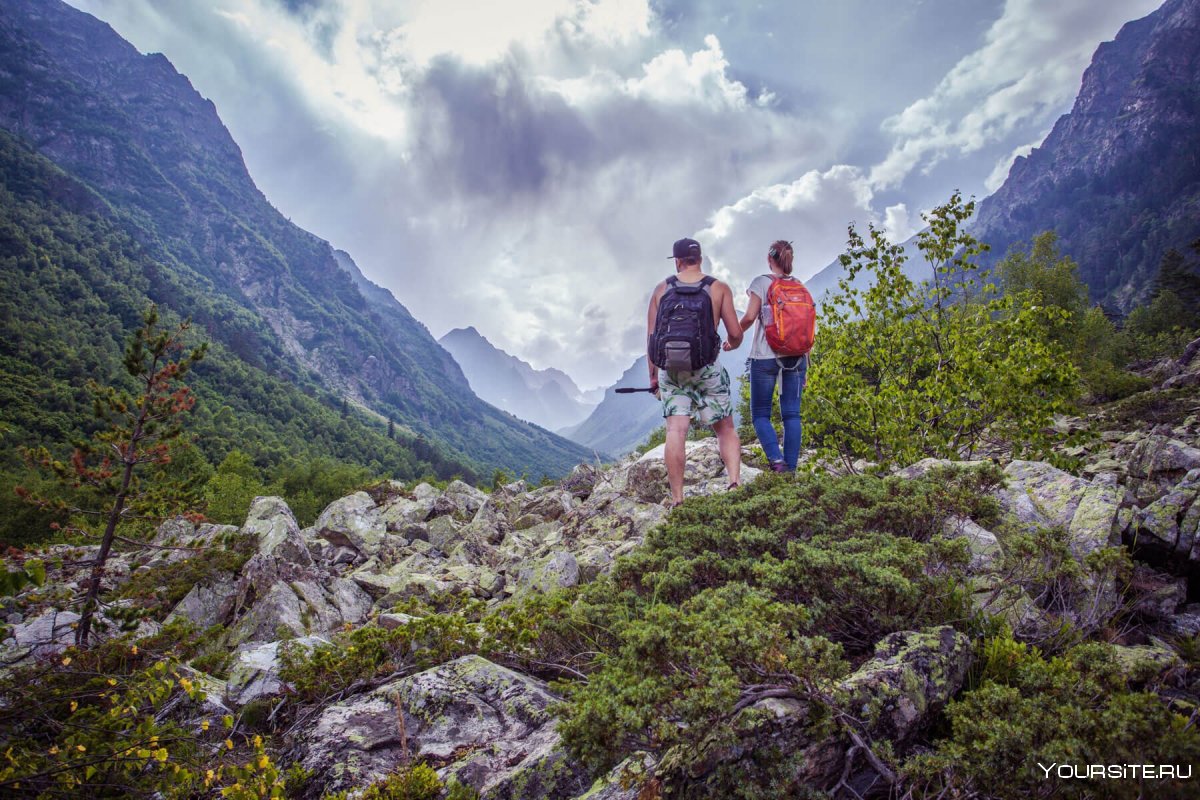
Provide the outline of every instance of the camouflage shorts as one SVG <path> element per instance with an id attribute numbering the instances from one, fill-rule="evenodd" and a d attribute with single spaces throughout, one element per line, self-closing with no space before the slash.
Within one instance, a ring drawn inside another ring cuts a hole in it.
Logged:
<path id="1" fill-rule="evenodd" d="M 698 423 L 709 426 L 733 414 L 729 374 L 719 362 L 692 372 L 670 372 L 659 369 L 659 385 L 664 417 L 677 416 L 688 416 Z"/>

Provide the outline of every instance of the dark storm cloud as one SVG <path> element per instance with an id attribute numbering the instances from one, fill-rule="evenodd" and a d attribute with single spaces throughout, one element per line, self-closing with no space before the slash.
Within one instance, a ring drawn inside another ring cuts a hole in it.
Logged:
<path id="1" fill-rule="evenodd" d="M 464 194 L 494 196 L 544 192 L 569 169 L 587 168 L 597 157 L 596 139 L 578 114 L 557 94 L 532 90 L 527 83 L 527 74 L 513 58 L 484 68 L 466 65 L 444 56 L 433 61 L 416 91 L 416 108 L 420 109 L 416 148 L 419 158 L 430 160 L 430 176 L 436 181 L 448 181 Z"/>

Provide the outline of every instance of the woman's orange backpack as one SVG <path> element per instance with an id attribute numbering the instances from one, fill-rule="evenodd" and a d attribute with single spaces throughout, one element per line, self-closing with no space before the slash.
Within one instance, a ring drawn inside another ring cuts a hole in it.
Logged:
<path id="1" fill-rule="evenodd" d="M 767 292 L 767 304 L 772 312 L 771 323 L 765 326 L 765 336 L 768 344 L 778 357 L 806 355 L 813 346 L 816 314 L 813 299 L 809 291 L 798 279 L 773 277 L 772 282 Z"/>

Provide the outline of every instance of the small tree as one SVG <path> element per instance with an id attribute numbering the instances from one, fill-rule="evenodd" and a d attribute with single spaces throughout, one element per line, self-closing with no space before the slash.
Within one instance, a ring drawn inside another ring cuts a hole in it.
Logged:
<path id="1" fill-rule="evenodd" d="M 923 457 L 970 457 L 986 439 L 1007 441 L 1018 452 L 1044 445 L 1042 432 L 1052 413 L 1063 409 L 1078 392 L 1078 376 L 1063 348 L 1046 335 L 1060 309 L 1017 304 L 1011 297 L 1000 297 L 994 286 L 981 280 L 976 258 L 988 248 L 964 230 L 975 203 L 963 203 L 957 191 L 948 203 L 923 216 L 930 228 L 918 235 L 917 248 L 932 268 L 932 279 L 919 285 L 904 273 L 905 252 L 871 225 L 868 242 L 850 226 L 848 252 L 840 258 L 849 275 L 839 282 L 839 291 L 821 306 L 822 325 L 814 351 L 804 409 L 806 429 L 824 456 L 840 458 L 848 468 L 858 457 L 881 463 L 910 463 Z M 864 291 L 853 286 L 854 277 L 864 269 L 874 275 L 874 282 Z"/>
<path id="2" fill-rule="evenodd" d="M 121 522 L 130 517 L 164 517 L 180 505 L 169 484 L 143 485 L 135 472 L 142 465 L 165 465 L 171 460 L 171 444 L 181 434 L 183 415 L 194 406 L 194 397 L 182 380 L 193 364 L 204 358 L 208 344 L 202 344 L 180 358 L 188 323 L 181 323 L 175 331 L 159 330 L 157 309 L 152 306 L 144 313 L 141 327 L 134 332 L 126 348 L 123 364 L 137 388 L 133 391 L 89 381 L 88 387 L 93 396 L 95 414 L 101 425 L 90 441 L 78 444 L 68 464 L 54 460 L 44 447 L 28 453 L 35 462 L 52 471 L 58 479 L 91 500 L 89 507 L 65 507 L 72 515 L 105 520 L 98 553 L 93 563 L 76 635 L 78 646 L 87 646 L 105 568 Z M 35 498 L 35 502 L 50 504 L 63 502 Z M 90 533 L 82 525 L 75 530 Z"/>

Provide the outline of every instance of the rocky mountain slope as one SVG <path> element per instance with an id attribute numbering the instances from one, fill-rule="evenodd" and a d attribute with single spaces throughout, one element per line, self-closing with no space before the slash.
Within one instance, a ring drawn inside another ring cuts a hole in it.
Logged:
<path id="1" fill-rule="evenodd" d="M 962 623 L 892 631 L 871 644 L 830 690 L 836 707 L 860 720 L 859 728 L 831 728 L 795 690 L 779 687 L 744 696 L 728 722 L 737 745 L 719 737 L 704 757 L 692 761 L 676 750 L 638 752 L 606 774 L 597 774 L 573 756 L 552 712 L 561 695 L 544 679 L 546 667 L 573 681 L 585 675 L 506 650 L 507 667 L 484 656 L 488 636 L 504 637 L 505 610 L 560 589 L 638 574 L 631 562 L 659 527 L 675 522 L 675 536 L 703 533 L 686 511 L 667 516 L 665 466 L 660 448 L 602 471 L 582 464 L 559 484 L 532 489 L 521 480 L 486 494 L 459 482 L 444 487 L 387 483 L 334 502 L 311 528 L 301 529 L 279 498 L 256 498 L 241 529 L 175 520 L 161 526 L 151 554 L 119 554 L 107 577 L 109 596 L 127 596 L 105 611 L 110 636 L 118 634 L 137 595 L 121 588 L 163 581 L 231 541 L 244 541 L 249 558 L 231 569 L 211 569 L 176 602 L 162 623 L 142 617 L 136 637 L 152 636 L 176 619 L 218 634 L 217 652 L 235 651 L 223 679 L 195 670 L 192 679 L 207 698 L 193 717 L 279 707 L 306 688 L 289 684 L 286 665 L 307 652 L 350 660 L 346 631 L 371 630 L 435 661 L 427 670 L 408 666 L 332 693 L 324 683 L 284 734 L 281 750 L 307 777 L 299 795 L 311 798 L 380 781 L 415 758 L 433 765 L 442 779 L 456 779 L 488 798 L 625 798 L 661 791 L 665 781 L 708 797 L 702 787 L 731 769 L 756 770 L 759 758 L 783 750 L 791 777 L 839 796 L 868 795 L 890 769 L 863 756 L 865 742 L 886 742 L 894 755 L 914 746 L 966 686 L 977 663 Z M 1156 387 L 1086 419 L 1059 420 L 1062 432 L 1092 429 L 1097 435 L 1060 452 L 1081 466 L 1072 473 L 1041 462 L 1012 460 L 977 509 L 995 503 L 986 528 L 971 516 L 936 514 L 926 521 L 942 559 L 961 546 L 970 592 L 964 596 L 975 612 L 1033 642 L 1106 630 L 1119 619 L 1127 641 L 1105 647 L 1135 686 L 1163 685 L 1180 698 L 1196 689 L 1182 641 L 1200 632 L 1200 344 L 1198 339 L 1179 357 L 1146 367 Z M 76 616 L 61 601 L 83 578 L 79 548 L 58 546 L 46 556 L 60 558 L 46 586 L 5 601 L 11 627 L 1 655 L 9 669 L 63 652 Z M 501 613 L 488 623 L 452 629 L 448 641 L 424 618 L 396 610 L 415 600 L 453 609 L 465 596 Z M 727 492 L 714 441 L 689 443 L 686 494 L 693 498 Z M 785 482 L 747 468 L 743 488 L 722 502 L 749 495 L 774 515 L 793 512 L 770 504 Z M 1068 569 L 1046 585 L 1024 549 L 1049 534 Z M 895 473 L 886 492 L 894 503 L 906 485 L 954 464 L 926 460 Z M 1111 552 L 1130 552 L 1138 559 L 1132 575 L 1113 579 Z M 815 544 L 822 535 L 819 522 L 806 515 L 794 524 L 815 527 L 806 541 Z M 436 657 L 434 640 L 467 651 Z M 1165 783 L 1167 797 L 1186 797 L 1186 786 Z M 1162 755 L 1132 744 L 1134 756 L 1151 761 Z M 855 583 L 879 578 L 863 572 Z"/>
<path id="2" fill-rule="evenodd" d="M 1194 155 L 1200 148 L 1200 4 L 1195 0 L 1169 0 L 1153 14 L 1125 25 L 1111 42 L 1101 43 L 1084 75 L 1072 111 L 1060 118 L 1044 141 L 1027 156 L 1017 157 L 1002 187 L 981 201 L 970 233 L 993 247 L 982 263 L 994 264 L 1014 245 L 1028 248 L 1033 237 L 1047 230 L 1056 231 L 1061 251 L 1074 259 L 1093 300 L 1123 313 L 1147 300 L 1162 257 L 1171 247 L 1183 252 L 1200 234 L 1200 167 Z M 836 260 L 805 281 L 816 298 L 835 288 L 845 271 Z M 931 274 L 910 241 L 904 243 L 910 257 L 905 270 L 913 280 L 925 280 Z"/>
<path id="3" fill-rule="evenodd" d="M 344 269 L 329 244 L 291 224 L 267 201 L 248 175 L 239 150 L 215 111 L 161 55 L 142 55 L 104 24 L 56 0 L 2 0 L 0 12 L 0 125 L 56 164 L 97 196 L 88 211 L 106 217 L 159 263 L 155 274 L 146 275 L 148 298 L 197 322 L 247 364 L 281 376 L 315 375 L 322 384 L 377 414 L 421 433 L 437 445 L 472 454 L 482 471 L 499 466 L 533 475 L 562 474 L 586 452 L 553 434 L 516 420 L 477 399 L 451 357 L 393 297 Z"/>
<path id="4" fill-rule="evenodd" d="M 1017 158 L 1004 184 L 981 204 L 973 233 L 993 246 L 993 257 L 1001 257 L 1012 243 L 1027 243 L 1038 233 L 1052 228 L 1058 234 L 1060 248 L 1076 260 L 1093 299 L 1125 311 L 1145 300 L 1163 255 L 1171 247 L 1182 250 L 1200 235 L 1200 93 L 1200 1 L 1168 0 L 1153 14 L 1125 25 L 1113 40 L 1098 47 L 1071 112 L 1059 119 L 1045 141 L 1026 157 Z"/>
<path id="5" fill-rule="evenodd" d="M 596 405 L 586 401 L 581 391 L 568 375 L 557 369 L 536 370 L 529 364 L 495 347 L 472 327 L 451 330 L 437 341 L 454 357 L 463 371 L 473 390 L 482 399 L 522 419 L 554 431 L 581 423 Z"/>

